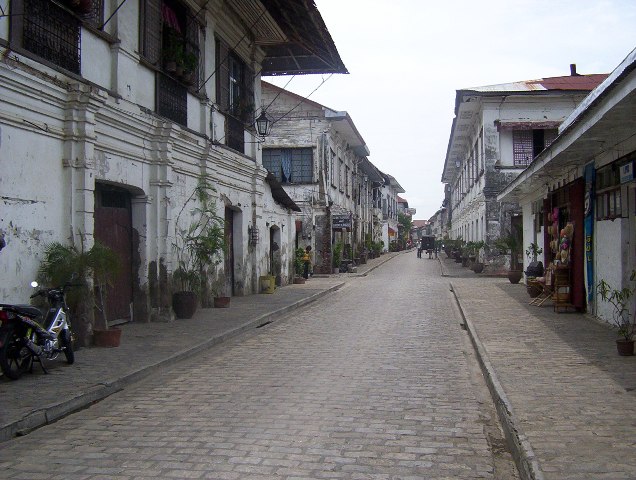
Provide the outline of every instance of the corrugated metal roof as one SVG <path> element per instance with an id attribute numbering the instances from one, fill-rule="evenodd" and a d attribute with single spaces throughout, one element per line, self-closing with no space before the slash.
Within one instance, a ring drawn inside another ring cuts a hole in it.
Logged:
<path id="1" fill-rule="evenodd" d="M 505 92 L 546 91 L 561 90 L 590 91 L 600 84 L 609 75 L 605 74 L 592 74 L 588 75 L 572 75 L 557 77 L 553 77 L 529 80 L 500 84 L 461 89 L 462 91 L 487 92 Z"/>

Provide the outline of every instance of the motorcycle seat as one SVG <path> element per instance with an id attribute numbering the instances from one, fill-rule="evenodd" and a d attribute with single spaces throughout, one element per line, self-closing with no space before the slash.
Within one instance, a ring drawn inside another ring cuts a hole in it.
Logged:
<path id="1" fill-rule="evenodd" d="M 39 317 L 42 313 L 39 309 L 30 305 L 18 305 L 0 304 L 0 309 L 14 312 L 21 315 L 34 319 Z"/>

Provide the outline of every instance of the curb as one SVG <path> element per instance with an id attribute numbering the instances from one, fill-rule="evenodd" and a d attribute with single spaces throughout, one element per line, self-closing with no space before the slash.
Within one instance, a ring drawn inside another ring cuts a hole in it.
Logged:
<path id="1" fill-rule="evenodd" d="M 191 346 L 153 364 L 142 367 L 118 378 L 106 380 L 99 385 L 61 402 L 48 405 L 32 411 L 17 421 L 11 421 L 0 428 L 0 443 L 7 441 L 17 436 L 23 436 L 41 427 L 55 422 L 73 413 L 86 408 L 122 390 L 126 387 L 147 377 L 154 372 L 165 366 L 191 357 L 208 348 L 218 345 L 249 330 L 268 322 L 271 318 L 286 314 L 316 301 L 320 298 L 340 289 L 346 282 L 341 282 L 313 295 L 299 300 L 291 304 L 249 320 L 235 328 Z"/>
<path id="2" fill-rule="evenodd" d="M 451 281 L 450 289 L 455 299 L 458 310 L 477 354 L 480 366 L 491 395 L 509 447 L 522 480 L 545 480 L 542 471 L 529 441 L 518 424 L 511 404 L 507 397 L 503 388 L 489 359 L 486 351 L 478 336 L 474 326 L 470 319 L 463 312 L 460 297 Z"/>

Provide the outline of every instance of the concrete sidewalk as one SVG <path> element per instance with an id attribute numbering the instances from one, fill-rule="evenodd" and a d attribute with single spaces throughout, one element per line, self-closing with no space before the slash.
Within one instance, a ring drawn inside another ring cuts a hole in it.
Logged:
<path id="1" fill-rule="evenodd" d="M 636 357 L 619 357 L 615 345 L 616 333 L 589 315 L 577 313 L 554 313 L 551 302 L 539 307 L 528 305 L 530 299 L 523 284 L 511 285 L 507 279 L 482 277 L 441 255 L 440 260 L 443 275 L 447 277 L 478 355 L 507 437 L 524 479 L 636 479 L 636 417 L 634 413 L 636 402 Z"/>
<path id="2" fill-rule="evenodd" d="M 53 422 L 73 412 L 86 407 L 122 389 L 129 384 L 142 379 L 158 369 L 170 367 L 178 360 L 192 356 L 205 349 L 285 315 L 340 288 L 348 278 L 365 275 L 393 257 L 396 253 L 388 253 L 357 267 L 357 273 L 317 276 L 300 285 L 289 285 L 278 289 L 272 294 L 259 294 L 232 298 L 230 308 L 216 309 L 199 309 L 192 319 L 161 323 L 133 323 L 122 325 L 122 340 L 119 348 L 84 348 L 77 351 L 75 365 L 67 365 L 62 355 L 57 360 L 46 363 L 49 374 L 45 375 L 38 364 L 34 364 L 34 374 L 27 374 L 17 381 L 11 381 L 0 375 L 0 442 Z"/>

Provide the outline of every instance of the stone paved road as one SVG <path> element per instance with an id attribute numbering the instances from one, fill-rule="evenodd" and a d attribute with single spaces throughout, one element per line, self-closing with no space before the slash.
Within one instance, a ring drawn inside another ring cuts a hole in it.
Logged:
<path id="1" fill-rule="evenodd" d="M 0 449 L 1 478 L 78 479 L 206 478 L 211 479 L 508 479 L 497 468 L 500 445 L 481 386 L 476 381 L 471 349 L 454 311 L 447 281 L 439 277 L 438 262 L 415 258 L 415 253 L 400 256 L 367 277 L 358 279 L 310 307 L 179 364 L 68 418 L 6 443 Z"/>

